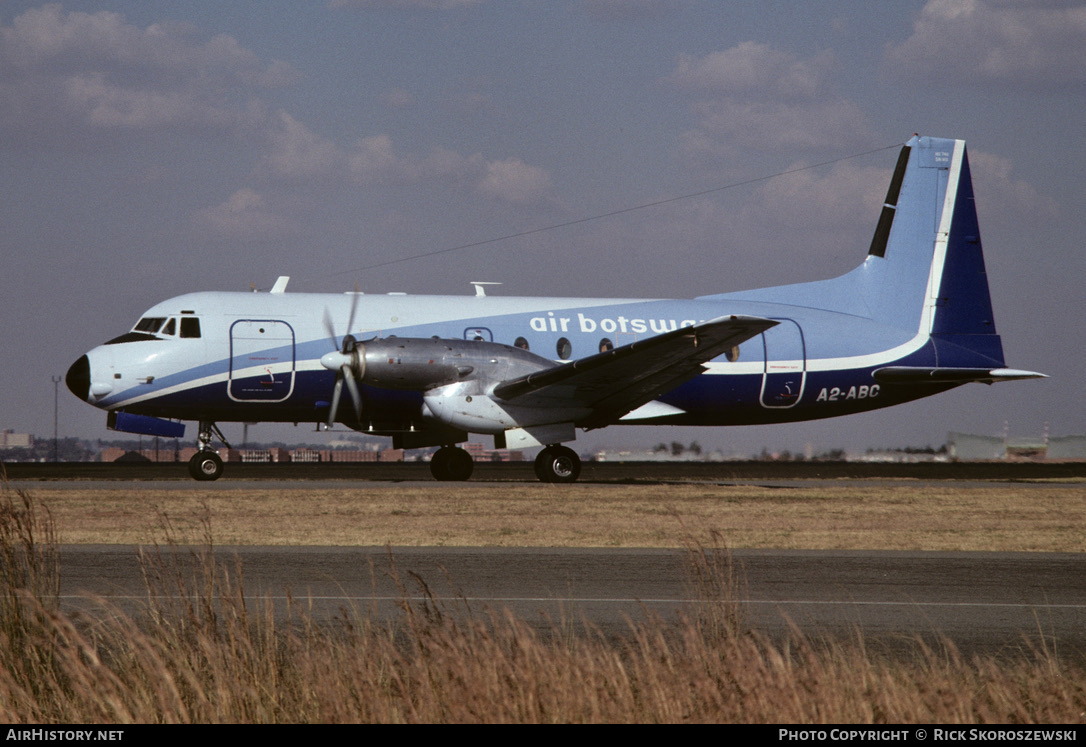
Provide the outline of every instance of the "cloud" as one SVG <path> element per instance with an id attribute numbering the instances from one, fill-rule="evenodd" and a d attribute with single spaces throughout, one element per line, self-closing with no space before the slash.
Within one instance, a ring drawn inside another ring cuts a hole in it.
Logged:
<path id="1" fill-rule="evenodd" d="M 744 220 L 752 223 L 755 232 L 763 230 L 768 225 L 830 236 L 856 228 L 861 236 L 874 226 L 892 174 L 891 170 L 884 167 L 862 166 L 843 160 L 826 169 L 803 169 L 768 180 L 757 189 L 752 200 L 744 209 Z M 800 169 L 805 165 L 798 162 L 785 171 Z"/>
<path id="2" fill-rule="evenodd" d="M 720 94 L 765 97 L 770 95 L 795 100 L 807 100 L 828 94 L 827 79 L 836 65 L 832 55 L 826 51 L 807 60 L 800 60 L 793 55 L 756 42 L 745 42 L 727 50 L 711 53 L 701 58 L 682 55 L 670 79 L 682 88 L 715 92 Z"/>
<path id="3" fill-rule="evenodd" d="M 7 142 L 31 141 L 66 145 L 75 135 L 151 131 L 173 128 L 236 132 L 256 125 L 266 116 L 252 89 L 286 85 L 297 79 L 297 73 L 286 63 L 263 60 L 229 36 L 219 35 L 204 41 L 189 24 L 169 23 L 139 27 L 127 22 L 121 14 L 67 12 L 55 4 L 21 13 L 7 26 L 0 26 L 0 96 L 6 103 L 0 118 L 0 140 Z"/>
<path id="4" fill-rule="evenodd" d="M 384 182 L 411 183 L 423 178 L 424 170 L 417 159 L 399 156 L 395 151 L 391 137 L 385 134 L 360 138 L 351 149 L 348 158 L 349 173 L 354 181 L 361 184 L 374 184 Z"/>
<path id="5" fill-rule="evenodd" d="M 433 148 L 427 156 L 399 155 L 390 136 L 383 134 L 361 138 L 350 150 L 348 156 L 348 171 L 354 183 L 367 185 L 394 184 L 413 184 L 428 181 L 449 183 L 455 182 L 484 197 L 517 204 L 547 203 L 552 201 L 552 187 L 550 177 L 545 169 L 527 164 L 517 158 L 489 162 L 480 154 L 465 156 L 445 148 Z"/>
<path id="6" fill-rule="evenodd" d="M 290 224 L 269 209 L 263 196 L 250 188 L 236 190 L 224 203 L 200 211 L 194 216 L 197 225 L 221 237 L 239 241 L 257 241 L 281 236 L 290 232 Z"/>
<path id="7" fill-rule="evenodd" d="M 868 136 L 864 112 L 858 105 L 844 100 L 810 101 L 797 104 L 783 101 L 751 101 L 729 97 L 700 102 L 694 106 L 700 130 L 712 140 L 730 147 L 738 146 L 767 151 L 783 149 L 789 150 L 813 148 L 820 149 L 854 146 L 857 141 L 867 142 Z"/>
<path id="8" fill-rule="evenodd" d="M 516 158 L 487 163 L 485 174 L 477 189 L 485 195 L 500 198 L 513 203 L 524 204 L 540 202 L 547 198 L 551 190 L 551 179 L 544 169 L 528 165 Z"/>
<path id="9" fill-rule="evenodd" d="M 331 175 L 345 165 L 346 156 L 334 143 L 322 138 L 285 111 L 280 111 L 274 118 L 274 124 L 268 135 L 270 151 L 262 161 L 276 176 L 291 179 Z"/>
<path id="10" fill-rule="evenodd" d="M 75 113 L 82 122 L 100 131 L 141 130 L 157 130 L 165 128 L 181 128 L 191 130 L 208 130 L 231 131 L 252 128 L 264 118 L 263 107 L 257 100 L 250 100 L 247 106 L 224 107 L 200 95 L 192 89 L 152 90 L 113 85 L 101 72 L 69 76 L 58 89 L 64 109 Z"/>
<path id="11" fill-rule="evenodd" d="M 758 42 L 745 42 L 731 48 L 699 57 L 681 56 L 667 81 L 675 90 L 697 96 L 691 105 L 696 127 L 683 135 L 682 142 L 687 154 L 698 159 L 731 155 L 738 147 L 766 151 L 801 148 L 839 149 L 869 142 L 871 137 L 862 108 L 838 94 L 834 84 L 837 61 L 831 53 L 824 52 L 805 59 Z"/>
<path id="12" fill-rule="evenodd" d="M 402 88 L 397 87 L 388 91 L 382 98 L 384 102 L 389 108 L 397 110 L 404 110 L 412 108 L 416 103 L 416 96 L 407 90 Z"/>
<path id="13" fill-rule="evenodd" d="M 1002 216 L 1017 216 L 1023 222 L 1044 218 L 1056 218 L 1060 212 L 1058 203 L 1051 198 L 1040 194 L 1030 183 L 1013 177 L 1013 163 L 1009 158 L 970 149 L 969 162 L 977 196 L 978 211 Z"/>
<path id="14" fill-rule="evenodd" d="M 920 76 L 932 81 L 967 85 L 988 84 L 1011 85 L 1027 89 L 1049 90 L 1073 87 L 1080 90 L 1086 79 L 1086 6 L 1048 0 L 930 0 L 915 20 L 912 35 L 901 44 L 887 48 L 886 63 L 895 74 L 912 78 Z"/>

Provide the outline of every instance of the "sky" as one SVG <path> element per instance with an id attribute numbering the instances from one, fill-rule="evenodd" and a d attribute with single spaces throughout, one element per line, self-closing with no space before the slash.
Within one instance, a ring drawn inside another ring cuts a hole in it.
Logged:
<path id="1" fill-rule="evenodd" d="M 189 291 L 268 289 L 279 275 L 290 275 L 290 291 L 473 294 L 472 279 L 502 282 L 490 294 L 680 298 L 838 276 L 863 261 L 900 145 L 914 133 L 967 140 L 994 310 L 1009 367 L 1045 372 L 1050 379 L 963 387 L 950 393 L 874 413 L 803 424 L 720 429 L 614 427 L 582 436 L 578 445 L 617 448 L 690 440 L 729 452 L 941 445 L 950 431 L 1011 436 L 1086 434 L 1086 405 L 1076 383 L 1086 345 L 1083 284 L 1086 279 L 1086 3 L 1055 0 L 937 0 L 893 3 L 681 0 L 440 0 L 27 2 L 0 2 L 0 428 L 46 436 L 53 432 L 55 382 L 83 352 L 125 331 L 154 303 Z M 73 397 L 59 384 L 59 435 L 111 439 L 103 413 Z M 312 426 L 251 428 L 249 438 L 313 440 Z"/>

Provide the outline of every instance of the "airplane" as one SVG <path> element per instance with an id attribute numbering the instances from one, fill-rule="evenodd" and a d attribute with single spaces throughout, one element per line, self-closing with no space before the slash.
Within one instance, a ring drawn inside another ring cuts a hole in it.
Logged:
<path id="1" fill-rule="evenodd" d="M 473 434 L 492 435 L 495 449 L 543 447 L 535 461 L 535 474 L 543 482 L 572 483 L 580 476 L 580 458 L 567 444 L 583 431 L 617 424 L 722 425 L 786 423 L 858 413 L 900 404 L 976 381 L 988 384 L 1045 375 L 1006 367 L 993 317 L 966 148 L 963 140 L 914 136 L 902 147 L 867 255 L 859 266 L 839 278 L 680 300 L 487 296 L 485 283 L 475 283 L 475 296 L 449 296 L 287 293 L 288 277 L 280 277 L 269 292 L 197 292 L 157 303 L 127 332 L 85 353 L 67 371 L 66 384 L 76 397 L 106 411 L 108 428 L 125 432 L 181 438 L 186 420 L 198 422 L 197 451 L 188 468 L 196 480 L 215 480 L 223 473 L 223 462 L 212 446 L 214 436 L 229 446 L 216 423 L 272 421 L 346 426 L 366 434 L 391 437 L 395 448 L 441 447 L 431 456 L 431 472 L 437 480 L 468 480 L 473 458 L 459 445 Z"/>

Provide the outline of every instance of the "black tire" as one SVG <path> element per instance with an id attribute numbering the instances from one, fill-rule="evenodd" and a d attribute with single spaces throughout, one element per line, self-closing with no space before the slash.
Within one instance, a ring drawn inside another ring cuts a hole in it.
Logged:
<path id="1" fill-rule="evenodd" d="M 435 479 L 441 481 L 464 481 L 470 478 L 473 471 L 474 463 L 470 454 L 463 449 L 456 447 L 443 447 L 432 455 L 430 464 L 431 472 Z"/>
<path id="2" fill-rule="evenodd" d="M 558 445 L 552 445 L 543 449 L 536 458 L 534 467 L 537 477 L 544 482 L 566 484 L 575 482 L 579 477 L 581 470 L 581 463 L 577 454 L 570 448 Z"/>
<path id="3" fill-rule="evenodd" d="M 188 467 L 191 478 L 200 481 L 215 481 L 222 475 L 224 468 L 222 459 L 213 451 L 202 451 L 197 453 L 189 460 Z"/>
<path id="4" fill-rule="evenodd" d="M 442 447 L 432 454 L 430 462 L 430 468 L 432 476 L 439 481 L 443 481 L 447 480 L 447 473 L 448 451 L 447 447 Z"/>

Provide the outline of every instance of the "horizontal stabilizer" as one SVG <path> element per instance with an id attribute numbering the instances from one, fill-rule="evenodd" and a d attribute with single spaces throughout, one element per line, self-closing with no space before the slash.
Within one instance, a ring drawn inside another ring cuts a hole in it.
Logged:
<path id="1" fill-rule="evenodd" d="M 575 406 L 592 409 L 593 414 L 578 426 L 599 427 L 612 422 L 706 370 L 704 364 L 779 323 L 762 317 L 731 315 L 684 327 L 588 357 L 504 382 L 495 388 L 494 395 L 502 400 L 529 407 Z"/>
<path id="2" fill-rule="evenodd" d="M 886 367 L 873 371 L 873 377 L 881 383 L 906 384 L 948 384 L 976 382 L 991 384 L 1000 381 L 1007 381 L 1034 378 L 1047 378 L 1046 374 L 1007 368 L 995 368 L 905 367 Z"/>

